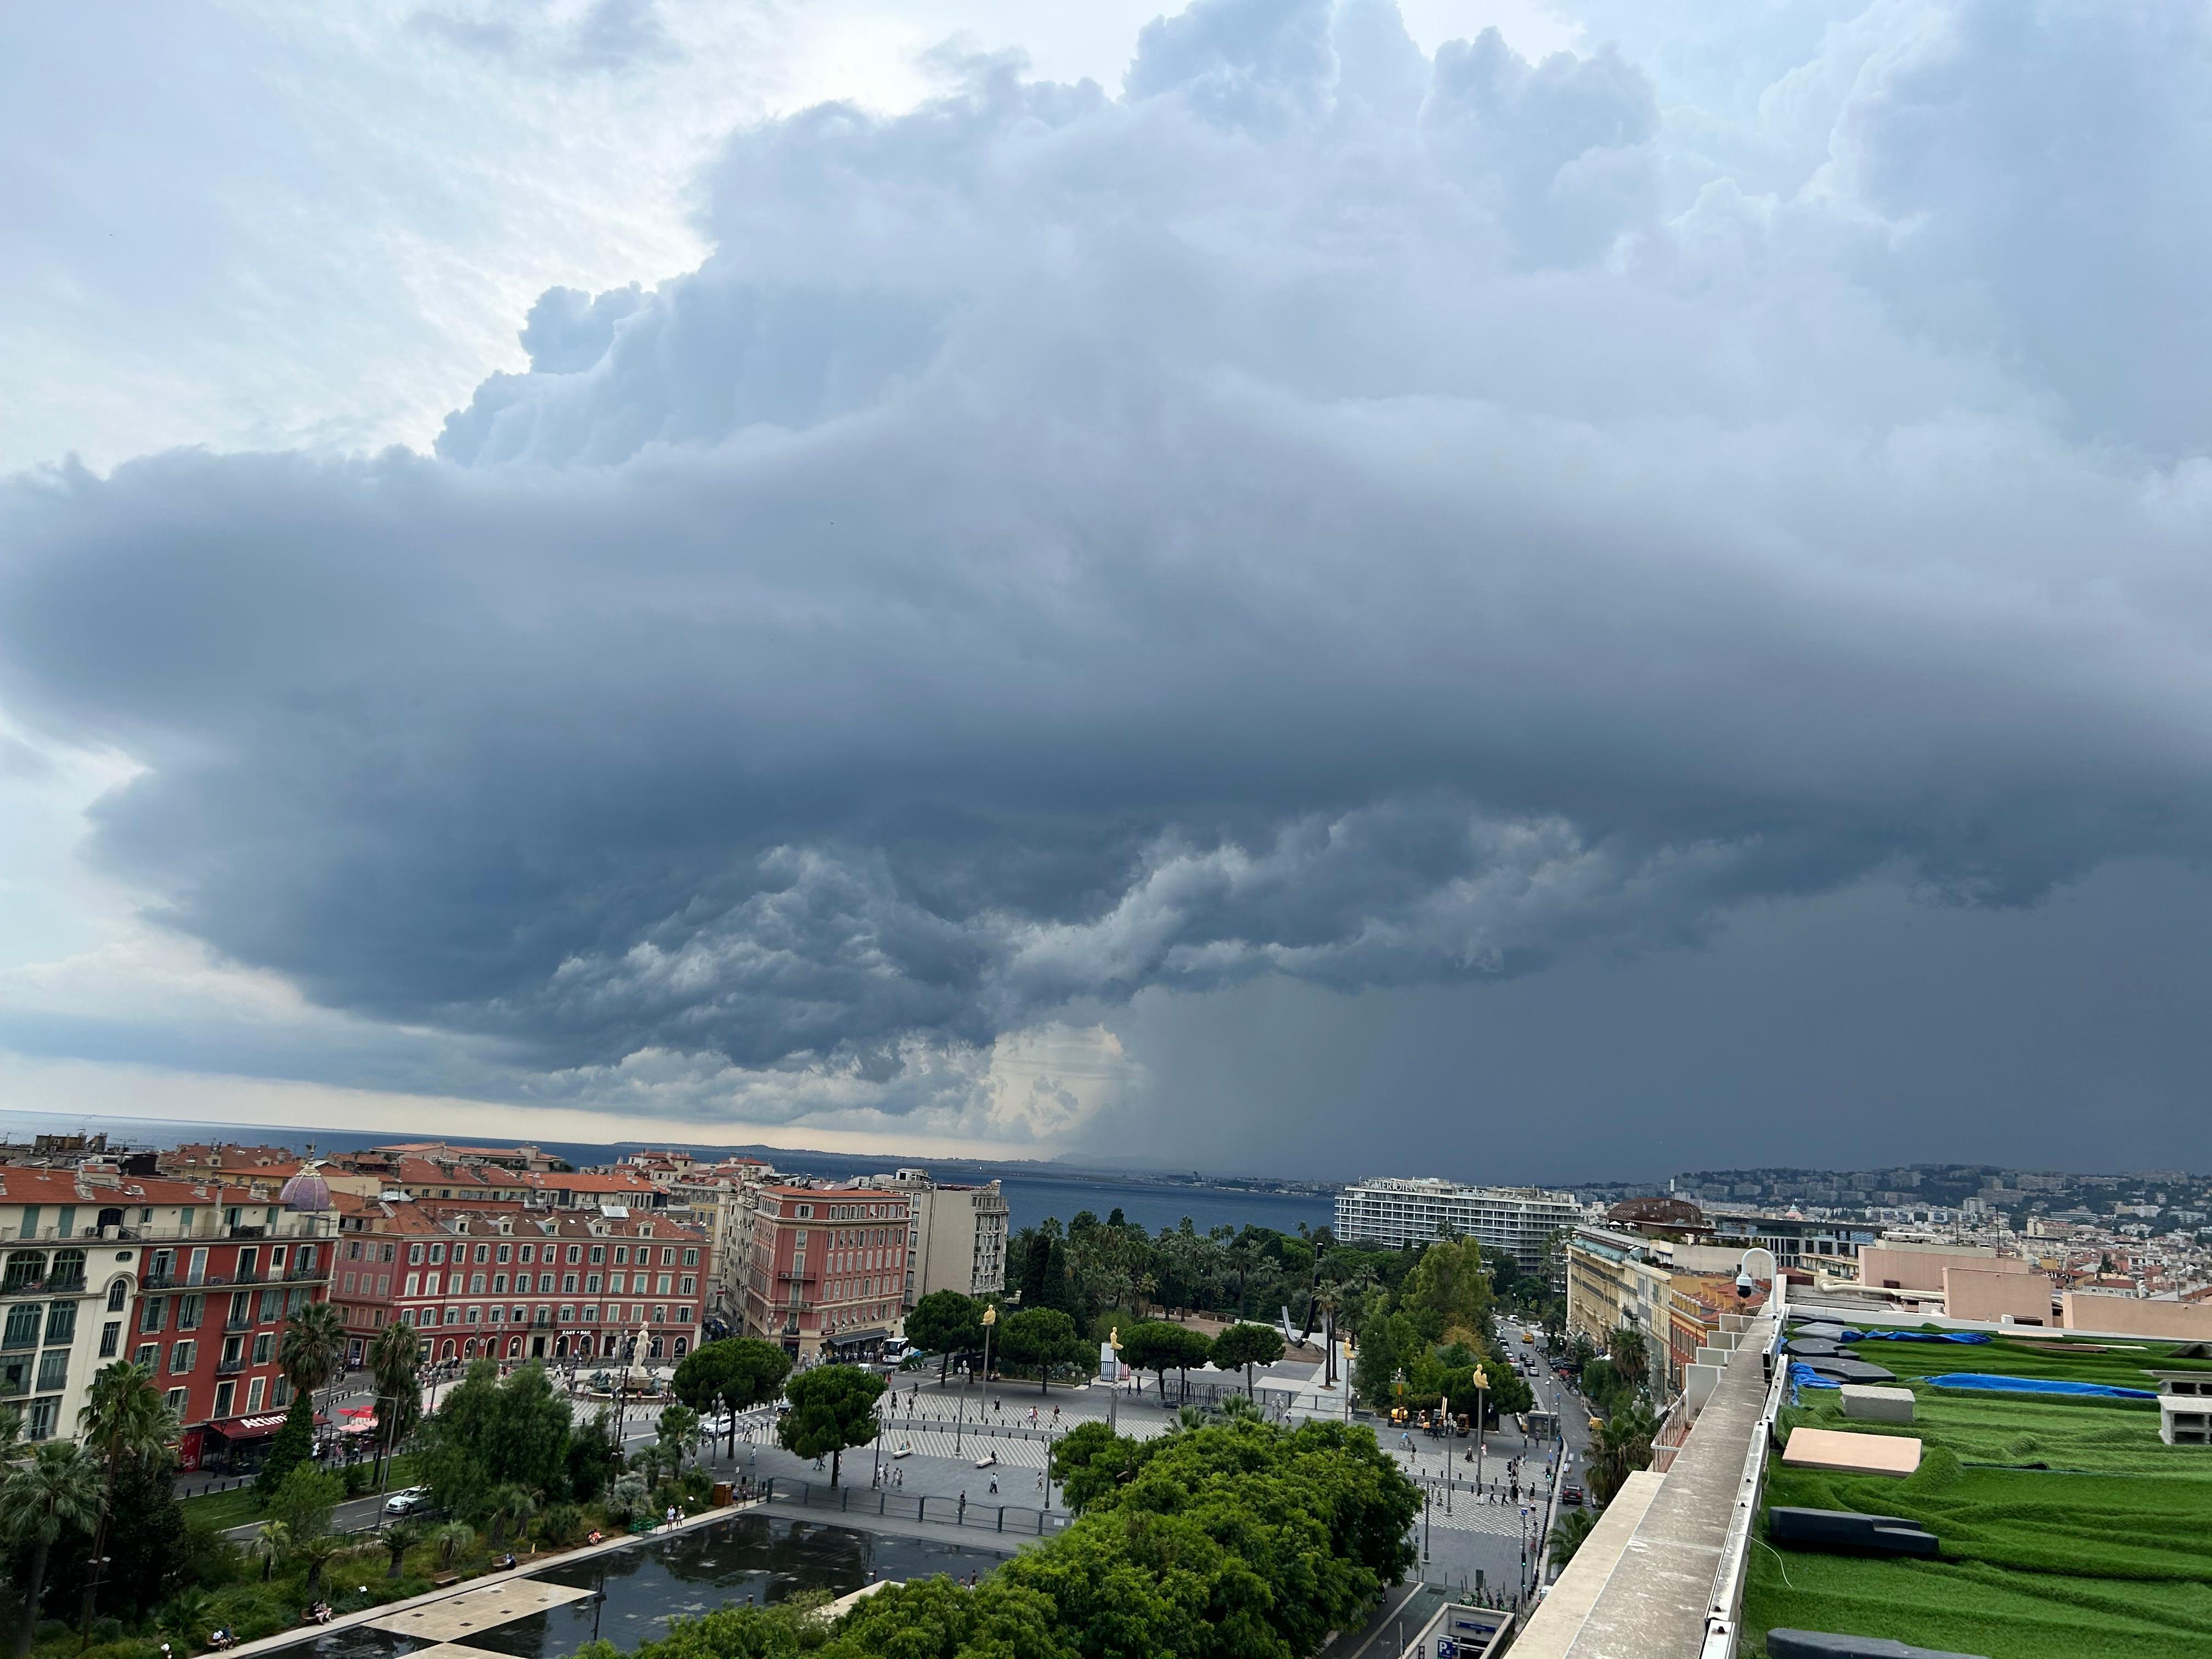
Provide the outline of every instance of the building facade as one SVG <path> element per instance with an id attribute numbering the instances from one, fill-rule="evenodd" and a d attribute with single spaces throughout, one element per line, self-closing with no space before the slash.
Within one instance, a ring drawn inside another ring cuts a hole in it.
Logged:
<path id="1" fill-rule="evenodd" d="M 1561 1231 L 1572 1228 L 1581 1218 L 1582 1211 L 1572 1194 L 1540 1188 L 1475 1187 L 1434 1178 L 1370 1178 L 1342 1189 L 1335 1201 L 1335 1232 L 1340 1240 L 1397 1247 L 1424 1246 L 1441 1236 L 1474 1237 L 1486 1252 L 1510 1253 L 1524 1273 L 1541 1273 L 1549 1242 Z"/>
<path id="2" fill-rule="evenodd" d="M 441 1206 L 384 1200 L 370 1212 L 348 1216 L 337 1262 L 337 1298 L 349 1334 L 349 1357 L 361 1352 L 382 1325 L 403 1318 L 421 1335 L 426 1361 L 627 1358 L 636 1364 L 672 1364 L 696 1346 L 712 1255 L 702 1229 L 652 1212 L 546 1211 L 530 1205 Z"/>
<path id="3" fill-rule="evenodd" d="M 120 1358 L 146 1366 L 185 1429 L 179 1458 L 186 1469 L 244 1461 L 279 1426 L 290 1395 L 275 1360 L 283 1320 L 328 1292 L 333 1241 L 329 1214 L 294 1212 L 263 1183 L 237 1187 L 119 1176 L 115 1170 L 89 1164 L 73 1170 L 0 1169 L 0 1402 L 20 1411 L 27 1439 L 73 1436 L 94 1371 Z"/>
<path id="4" fill-rule="evenodd" d="M 879 1352 L 884 1340 L 896 1334 L 903 1304 L 912 1206 L 908 1195 L 872 1187 L 839 1188 L 771 1184 L 761 1187 L 755 1204 L 744 1306 L 746 1334 L 779 1343 L 802 1362 L 829 1357 L 859 1358 Z"/>
<path id="5" fill-rule="evenodd" d="M 863 1183 L 903 1194 L 911 1203 L 902 1303 L 908 1309 L 933 1291 L 949 1290 L 976 1297 L 1004 1291 L 1009 1208 L 998 1180 L 978 1186 L 935 1183 L 926 1169 L 905 1168 L 889 1176 L 875 1176 Z"/>

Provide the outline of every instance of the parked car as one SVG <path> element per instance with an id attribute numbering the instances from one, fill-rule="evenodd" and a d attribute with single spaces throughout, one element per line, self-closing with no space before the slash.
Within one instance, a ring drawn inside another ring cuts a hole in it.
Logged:
<path id="1" fill-rule="evenodd" d="M 397 1517 L 407 1516 L 427 1511 L 433 1507 L 433 1494 L 428 1487 L 413 1486 L 392 1493 L 386 1501 L 384 1510 L 387 1516 Z"/>

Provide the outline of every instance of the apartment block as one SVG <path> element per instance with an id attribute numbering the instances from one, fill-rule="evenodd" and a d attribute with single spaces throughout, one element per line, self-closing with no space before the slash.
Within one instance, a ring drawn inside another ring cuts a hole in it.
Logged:
<path id="1" fill-rule="evenodd" d="M 760 1188 L 753 1213 L 751 1249 L 745 1285 L 746 1333 L 779 1343 L 802 1362 L 826 1357 L 850 1359 L 871 1358 L 896 1331 L 902 1309 L 913 1207 L 908 1195 L 866 1186 L 836 1188 L 771 1183 Z"/>
<path id="2" fill-rule="evenodd" d="M 934 1182 L 927 1169 L 902 1168 L 890 1176 L 867 1178 L 860 1183 L 904 1194 L 912 1206 L 902 1304 L 909 1309 L 923 1297 L 944 1289 L 977 1297 L 1004 1291 L 1009 1208 L 998 1180 L 977 1186 Z"/>
<path id="3" fill-rule="evenodd" d="M 1474 1237 L 1486 1252 L 1510 1253 L 1524 1273 L 1541 1272 L 1547 1246 L 1557 1233 L 1573 1227 L 1582 1218 L 1581 1208 L 1572 1194 L 1539 1188 L 1469 1186 L 1438 1179 L 1382 1177 L 1346 1187 L 1337 1197 L 1335 1231 L 1339 1239 L 1397 1247 L 1423 1246 L 1443 1236 Z"/>

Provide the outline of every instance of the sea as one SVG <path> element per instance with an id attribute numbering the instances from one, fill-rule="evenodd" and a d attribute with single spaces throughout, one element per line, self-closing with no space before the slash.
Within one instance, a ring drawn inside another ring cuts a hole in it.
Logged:
<path id="1" fill-rule="evenodd" d="M 1064 1224 L 1085 1209 L 1104 1220 L 1118 1207 L 1126 1219 L 1153 1231 L 1179 1227 L 1186 1218 L 1198 1231 L 1254 1225 L 1288 1232 L 1334 1222 L 1334 1194 L 1305 1189 L 1282 1191 L 1218 1184 L 1195 1176 L 1161 1177 L 1135 1172 L 1087 1170 L 1042 1163 L 1006 1163 L 653 1141 L 654 1148 L 678 1148 L 707 1157 L 741 1154 L 766 1158 L 781 1172 L 839 1178 L 920 1166 L 946 1183 L 1000 1181 L 1014 1231 L 1055 1217 Z M 155 1149 L 216 1139 L 334 1152 L 442 1137 L 434 1133 L 352 1132 L 321 1127 L 225 1125 L 154 1119 L 80 1116 L 0 1110 L 0 1143 L 26 1145 L 38 1133 L 107 1133 L 111 1145 Z M 547 1141 L 538 1144 L 580 1168 L 612 1163 L 647 1144 Z"/>

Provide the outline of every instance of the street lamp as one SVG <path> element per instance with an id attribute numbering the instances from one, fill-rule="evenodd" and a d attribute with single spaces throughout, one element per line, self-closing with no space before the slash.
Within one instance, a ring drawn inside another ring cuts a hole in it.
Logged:
<path id="1" fill-rule="evenodd" d="M 1477 1389 L 1478 1398 L 1474 1429 L 1476 1443 L 1477 1480 L 1476 1486 L 1479 1495 L 1482 1490 L 1483 1459 L 1485 1447 L 1486 1373 L 1484 1368 L 1479 1366 L 1474 1370 L 1473 1380 Z"/>

